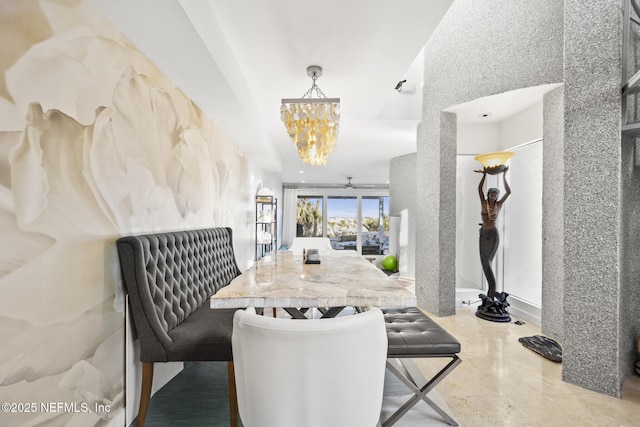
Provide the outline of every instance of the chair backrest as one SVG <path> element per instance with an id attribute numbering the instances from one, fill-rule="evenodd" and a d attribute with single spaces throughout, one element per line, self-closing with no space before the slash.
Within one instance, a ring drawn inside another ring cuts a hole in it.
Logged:
<path id="1" fill-rule="evenodd" d="M 299 320 L 258 316 L 252 307 L 244 311 L 240 310 L 235 313 L 232 343 L 239 413 L 244 427 L 306 427 L 325 426 L 374 427 L 378 421 L 381 409 L 387 350 L 387 339 L 384 317 L 377 307 L 359 314 L 328 319 Z"/>
<path id="2" fill-rule="evenodd" d="M 157 233 L 144 235 L 128 236 L 118 239 L 117 244 L 124 285 L 129 296 L 136 329 L 141 342 L 141 359 L 147 361 L 153 359 L 157 361 L 162 360 L 163 347 L 171 343 L 168 333 L 202 305 L 216 292 L 241 273 L 236 262 L 233 246 L 232 229 L 221 227 L 215 228 Z"/>
<path id="3" fill-rule="evenodd" d="M 330 254 L 335 252 L 331 245 L 329 238 L 315 237 L 295 237 L 289 249 L 297 254 L 302 254 L 303 249 L 318 249 L 321 254 L 329 252 Z"/>

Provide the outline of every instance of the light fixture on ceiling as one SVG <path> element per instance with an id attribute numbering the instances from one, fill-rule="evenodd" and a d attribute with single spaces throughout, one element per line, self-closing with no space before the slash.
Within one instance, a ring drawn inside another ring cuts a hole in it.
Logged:
<path id="1" fill-rule="evenodd" d="M 290 137 L 296 146 L 299 155 L 304 163 L 312 165 L 326 165 L 327 158 L 333 151 L 339 131 L 339 116 L 340 98 L 328 98 L 316 84 L 316 80 L 322 75 L 322 67 L 312 65 L 307 68 L 307 74 L 313 81 L 311 88 L 300 98 L 282 99 L 281 114 L 281 119 Z M 313 98 L 314 91 L 318 98 Z"/>

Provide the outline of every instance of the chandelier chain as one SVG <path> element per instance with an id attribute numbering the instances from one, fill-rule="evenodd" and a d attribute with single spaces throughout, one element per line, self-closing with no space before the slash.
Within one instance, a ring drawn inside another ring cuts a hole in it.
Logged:
<path id="1" fill-rule="evenodd" d="M 327 98 L 327 97 L 322 90 L 318 87 L 316 83 L 317 78 L 316 74 L 312 77 L 313 83 L 310 89 L 309 88 L 302 97 L 303 98 L 311 98 L 314 96 L 313 95 L 314 90 L 318 98 Z"/>

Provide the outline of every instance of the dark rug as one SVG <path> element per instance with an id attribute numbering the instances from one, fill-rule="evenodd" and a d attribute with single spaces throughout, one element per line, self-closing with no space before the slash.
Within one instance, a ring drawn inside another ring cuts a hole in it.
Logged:
<path id="1" fill-rule="evenodd" d="M 227 373 L 227 362 L 185 362 L 183 370 L 156 393 L 151 399 L 145 427 L 229 427 L 229 415 Z M 443 419 L 423 401 L 420 401 L 403 417 L 393 427 L 418 427 L 447 426 Z M 384 398 L 382 411 L 386 419 L 409 398 L 410 389 L 388 371 L 385 376 Z M 428 396 L 443 408 L 449 411 L 448 407 L 434 389 Z M 265 392 L 269 391 L 269 385 L 265 385 Z M 134 420 L 129 427 L 135 427 Z M 239 427 L 243 426 L 240 420 Z"/>
<path id="2" fill-rule="evenodd" d="M 518 338 L 523 346 L 539 354 L 549 360 L 556 362 L 562 362 L 562 349 L 557 342 L 547 337 L 539 335 L 535 335 L 535 336 Z"/>

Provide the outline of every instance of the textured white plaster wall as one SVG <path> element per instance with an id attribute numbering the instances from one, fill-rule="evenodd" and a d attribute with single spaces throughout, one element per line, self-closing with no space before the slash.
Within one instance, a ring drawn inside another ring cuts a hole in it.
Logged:
<path id="1" fill-rule="evenodd" d="M 0 413 L 0 425 L 84 425 L 124 424 L 124 338 L 123 299 L 115 240 L 124 234 L 216 226 L 232 226 L 240 265 L 247 265 L 253 252 L 253 227 L 246 222 L 254 210 L 247 161 L 240 150 L 136 48 L 85 1 L 70 2 L 26 0 L 0 7 L 0 113 L 0 330 L 3 338 L 0 350 L 0 402 L 60 402 L 69 404 L 110 405 L 110 411 Z"/>

